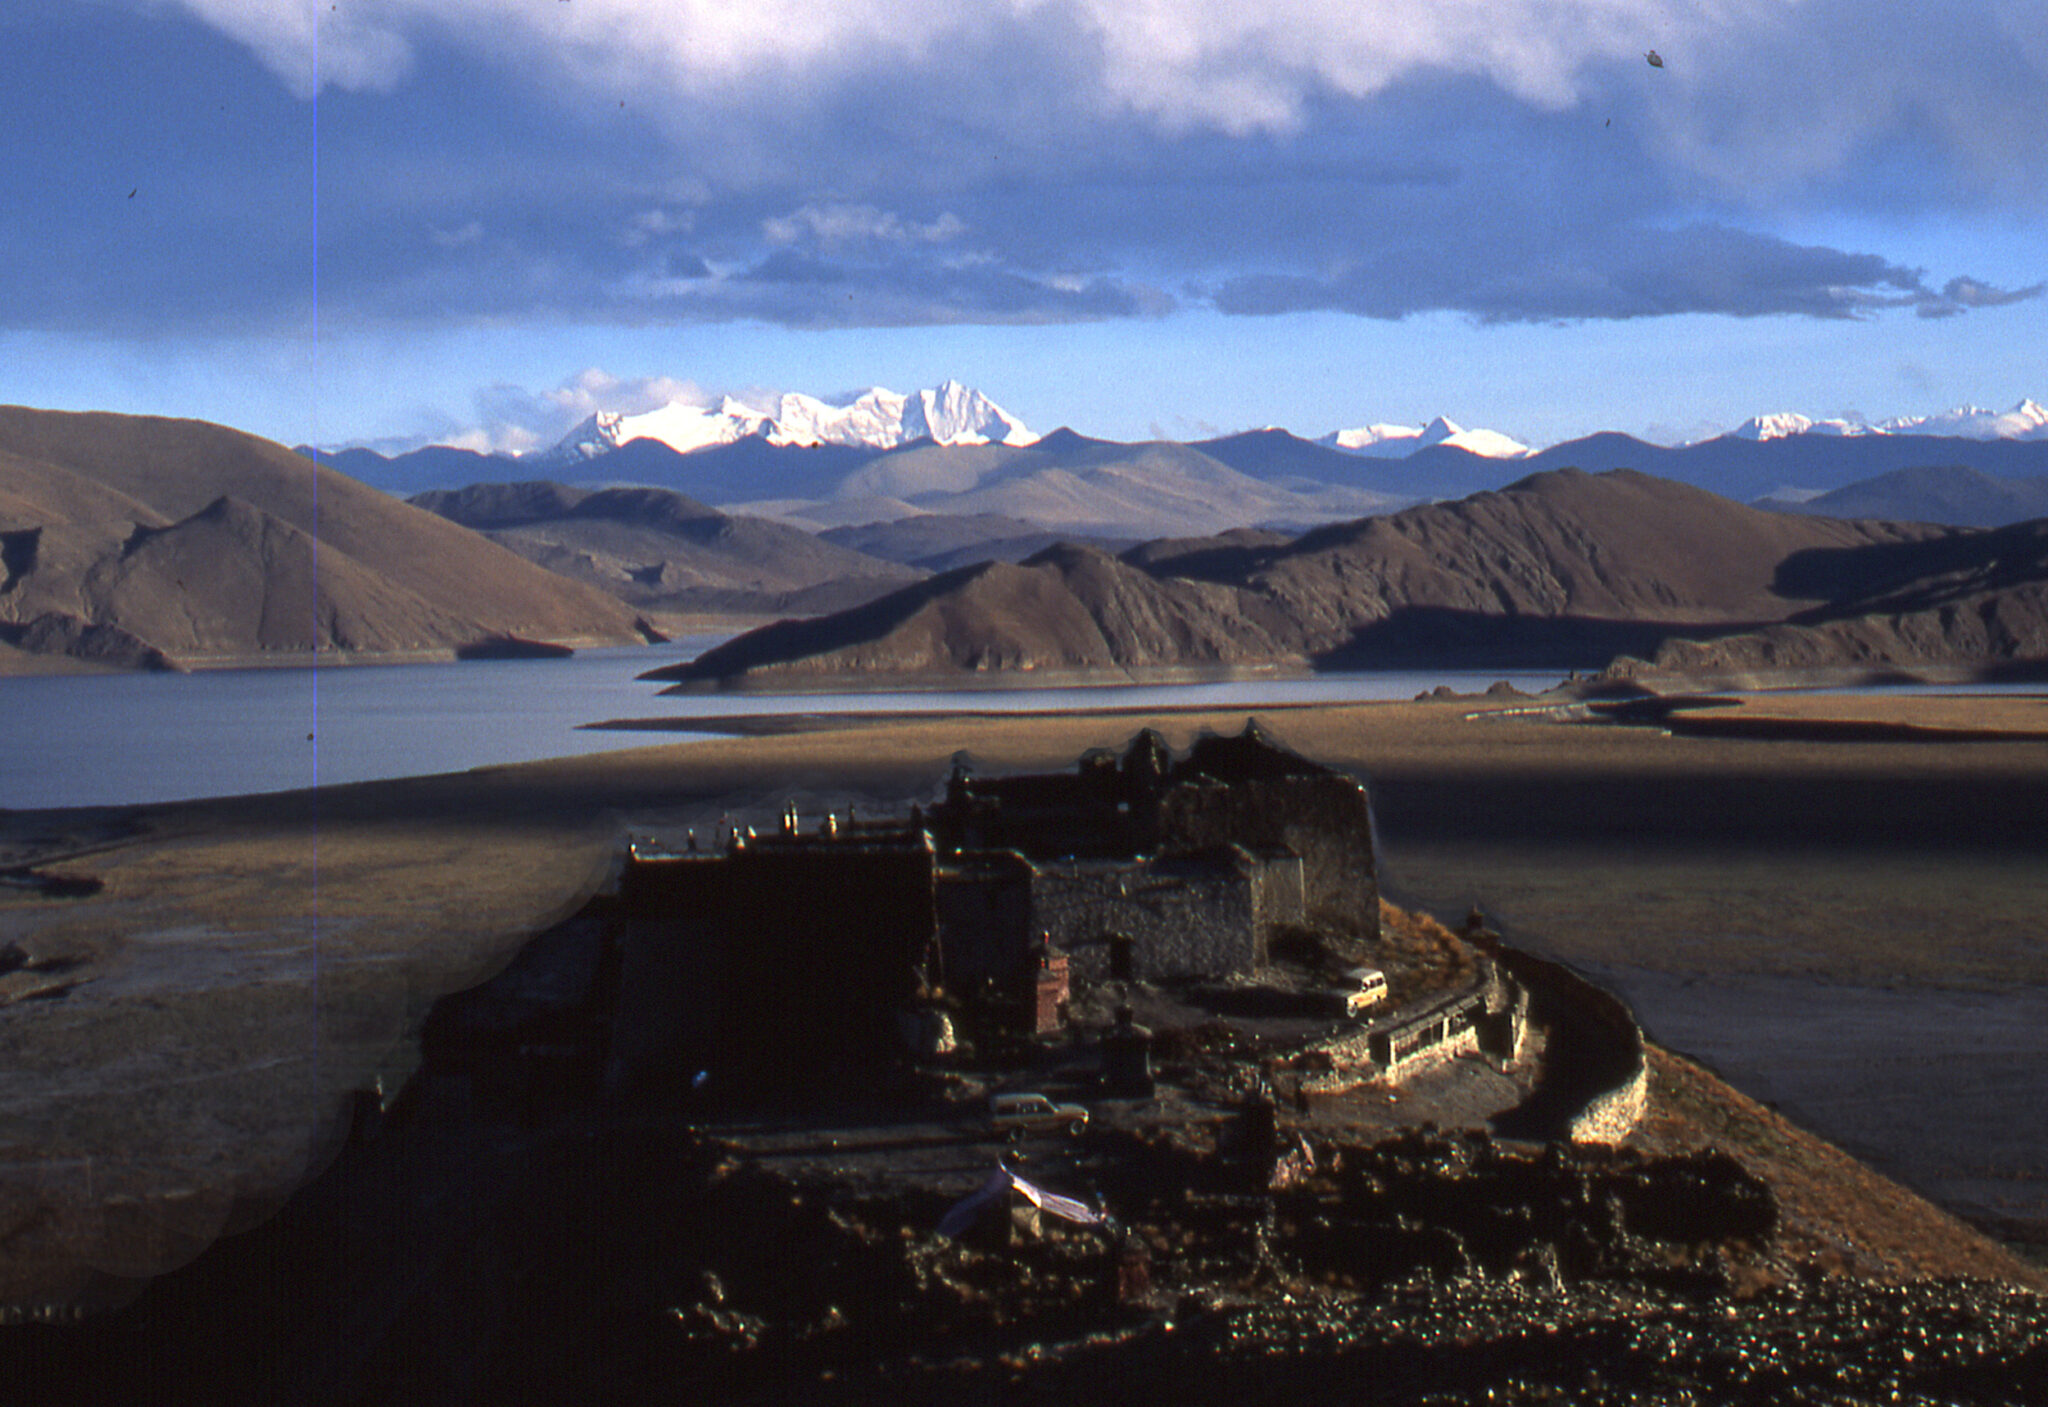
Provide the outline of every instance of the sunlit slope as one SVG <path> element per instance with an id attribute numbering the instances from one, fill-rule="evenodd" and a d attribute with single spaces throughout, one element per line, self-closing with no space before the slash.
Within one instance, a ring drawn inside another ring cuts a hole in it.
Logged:
<path id="1" fill-rule="evenodd" d="M 637 639 L 633 610 L 603 593 L 539 569 L 466 529 L 400 502 L 266 440 L 205 422 L 0 407 L 0 640 L 18 668 L 28 653 L 122 665 L 274 657 L 318 651 L 348 657 L 451 648 L 498 634 L 583 642 Z"/>

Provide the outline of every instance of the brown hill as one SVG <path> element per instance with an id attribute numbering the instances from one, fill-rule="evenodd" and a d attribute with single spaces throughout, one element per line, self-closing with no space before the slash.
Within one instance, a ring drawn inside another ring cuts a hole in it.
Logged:
<path id="1" fill-rule="evenodd" d="M 467 530 L 406 505 L 270 442 L 206 422 L 0 407 L 0 635 L 10 668 L 35 667 L 38 656 L 86 657 L 85 641 L 97 639 L 96 662 L 192 664 L 317 652 L 381 653 L 449 650 L 482 638 L 510 635 L 582 642 L 640 639 L 633 611 L 613 598 L 543 571 Z"/>
<path id="2" fill-rule="evenodd" d="M 883 560 L 785 524 L 743 515 L 728 515 L 672 490 L 640 487 L 592 491 L 543 481 L 517 484 L 485 484 L 419 495 L 411 502 L 478 531 L 547 570 L 587 582 L 646 611 L 684 613 L 815 614 L 854 606 L 926 576 L 922 569 Z"/>
<path id="3" fill-rule="evenodd" d="M 782 621 L 714 649 L 690 664 L 652 672 L 646 678 L 694 681 L 745 677 L 789 683 L 823 682 L 851 672 L 910 676 L 999 671 L 1078 672 L 1227 665 L 1252 652 L 1283 652 L 1285 644 L 1261 636 L 1237 618 L 1240 591 L 1216 583 L 1156 578 L 1095 548 L 1063 543 L 1017 565 L 997 560 L 949 572 L 856 609 L 816 620 Z"/>
<path id="4" fill-rule="evenodd" d="M 1616 661 L 1614 673 L 1749 674 L 1774 670 L 1828 668 L 1999 668 L 2048 659 L 2048 519 L 1890 548 L 1847 553 L 1820 551 L 1789 559 L 1780 573 L 1785 580 L 1840 579 L 1849 565 L 1853 588 L 1829 603 L 1782 623 L 1709 641 L 1666 641 L 1647 665 L 1635 660 Z"/>
<path id="5" fill-rule="evenodd" d="M 658 677 L 697 681 L 811 676 L 843 669 L 914 674 L 953 669 L 1076 670 L 1467 662 L 1595 668 L 1623 651 L 1647 653 L 1672 636 L 1711 637 L 1787 619 L 1873 582 L 1867 551 L 1943 541 L 1957 532 L 1933 527 L 1788 517 L 1625 470 L 1595 476 L 1569 470 L 1536 475 L 1499 492 L 1324 528 L 1290 541 L 1243 531 L 1212 539 L 1149 544 L 1116 559 L 1098 551 L 1061 547 L 1013 568 L 957 572 L 837 618 L 754 633 Z M 1795 558 L 1806 566 L 1789 577 L 1780 568 Z"/>

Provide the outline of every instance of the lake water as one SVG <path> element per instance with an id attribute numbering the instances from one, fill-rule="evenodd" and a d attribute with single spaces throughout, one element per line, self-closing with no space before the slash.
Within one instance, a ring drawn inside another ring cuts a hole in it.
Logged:
<path id="1" fill-rule="evenodd" d="M 14 678 L 0 680 L 0 810 L 153 803 L 466 770 L 475 767 L 645 746 L 710 734 L 594 731 L 580 725 L 620 718 L 690 718 L 741 714 L 1070 710 L 1135 706 L 1259 707 L 1281 703 L 1405 699 L 1442 684 L 1474 692 L 1504 676 L 1497 672 L 1390 672 L 1178 685 L 944 691 L 661 696 L 661 685 L 635 679 L 645 671 L 693 657 L 725 636 L 699 636 L 652 646 L 585 651 L 567 659 Z M 1505 675 L 1531 692 L 1556 684 L 1560 673 Z"/>

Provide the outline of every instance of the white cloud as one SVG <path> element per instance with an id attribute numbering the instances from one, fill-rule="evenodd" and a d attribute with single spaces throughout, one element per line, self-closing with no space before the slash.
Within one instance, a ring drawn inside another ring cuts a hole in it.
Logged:
<path id="1" fill-rule="evenodd" d="M 967 229 L 964 223 L 949 211 L 922 225 L 870 205 L 832 203 L 804 206 L 786 216 L 769 218 L 762 225 L 763 234 L 771 244 L 788 245 L 805 242 L 829 248 L 864 241 L 887 244 L 940 243 L 955 239 Z"/>
<path id="2" fill-rule="evenodd" d="M 522 453 L 554 445 L 572 428 L 597 411 L 639 414 L 676 401 L 708 406 L 714 398 L 695 382 L 668 377 L 619 377 L 595 366 L 579 372 L 552 389 L 536 392 L 526 387 L 507 383 L 495 383 L 476 394 L 476 415 L 481 424 L 456 436 L 440 435 L 434 441 L 485 452 Z"/>
<path id="3" fill-rule="evenodd" d="M 412 67 L 413 47 L 393 10 L 431 10 L 432 5 L 367 3 L 343 5 L 315 0 L 173 0 L 188 11 L 252 50 L 298 97 L 311 99 L 325 85 L 356 91 L 386 91 L 402 80 Z"/>
<path id="4" fill-rule="evenodd" d="M 711 404 L 714 398 L 695 382 L 665 376 L 630 378 L 620 378 L 593 366 L 566 380 L 559 388 L 542 394 L 542 399 L 556 407 L 566 418 L 565 429 L 596 411 L 612 411 L 628 414 L 640 414 L 677 401 L 702 406 Z"/>
<path id="5" fill-rule="evenodd" d="M 1578 96 L 1578 71 L 1588 63 L 1633 57 L 1654 42 L 1682 51 L 1689 38 L 1715 27 L 1739 26 L 1792 7 L 1798 0 L 1462 0 L 1271 0 L 1255 7 L 1233 0 L 754 0 L 742 5 L 725 0 L 352 0 L 343 8 L 306 0 L 176 0 L 252 49 L 302 93 L 314 82 L 348 88 L 383 87 L 401 78 L 423 33 L 468 49 L 534 58 L 608 85 L 630 78 L 699 98 L 731 97 L 738 86 L 768 82 L 789 98 L 822 79 L 885 67 L 953 64 L 965 52 L 995 52 L 1032 34 L 1061 33 L 1075 51 L 1092 50 L 1097 105 L 1145 113 L 1171 128 L 1210 126 L 1234 132 L 1285 127 L 1312 89 L 1364 96 L 1421 67 L 1483 76 L 1526 100 L 1557 107 Z"/>
<path id="6" fill-rule="evenodd" d="M 1540 110 L 1637 102 L 1663 157 L 1706 179 L 1718 199 L 1758 181 L 1794 186 L 1839 172 L 1874 140 L 1907 131 L 1962 156 L 1978 182 L 2038 190 L 2039 151 L 2048 135 L 2048 5 L 2039 0 L 1965 0 L 1935 8 L 1910 0 L 1370 0 L 747 0 L 170 0 L 135 0 L 178 4 L 254 50 L 297 91 L 387 88 L 403 80 L 429 43 L 502 63 L 543 83 L 631 94 L 679 137 L 723 133 L 733 145 L 772 141 L 805 113 L 828 116 L 857 89 L 886 142 L 889 116 L 970 92 L 978 108 L 947 117 L 1019 148 L 1044 135 L 1049 104 L 1066 120 L 1065 145 L 1092 141 L 1091 120 L 1132 115 L 1158 132 L 1284 133 L 1300 128 L 1322 97 L 1366 98 L 1421 72 L 1475 77 Z M 1016 92 L 1026 72 L 1052 92 Z M 1640 61 L 1654 47 L 1667 59 L 1660 71 Z"/>
<path id="7" fill-rule="evenodd" d="M 695 212 L 687 210 L 676 212 L 661 207 L 636 213 L 631 219 L 621 237 L 621 243 L 628 248 L 639 248 L 653 241 L 677 234 L 687 234 L 694 230 L 696 223 Z"/>

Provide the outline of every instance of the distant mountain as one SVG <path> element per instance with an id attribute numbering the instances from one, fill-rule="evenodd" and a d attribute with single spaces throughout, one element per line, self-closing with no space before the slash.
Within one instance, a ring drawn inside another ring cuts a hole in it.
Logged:
<path id="1" fill-rule="evenodd" d="M 516 476 L 519 462 L 510 456 L 490 455 L 466 449 L 434 445 L 390 457 L 362 447 L 328 451 L 300 445 L 296 451 L 371 487 L 402 497 L 437 488 L 447 488 Z"/>
<path id="2" fill-rule="evenodd" d="M 1739 438 L 1761 440 L 1808 434 L 1843 436 L 1898 434 L 1976 439 L 2048 439 L 2048 410 L 2031 399 L 2023 399 L 2007 412 L 1996 412 L 1968 405 L 1935 415 L 1893 418 L 1873 424 L 1859 420 L 1839 419 L 1814 420 L 1796 413 L 1784 412 L 1753 417 L 1732 433 Z"/>
<path id="3" fill-rule="evenodd" d="M 1398 499 L 1342 484 L 1268 482 L 1238 471 L 1193 447 L 1165 441 L 1128 445 L 1057 432 L 1030 446 L 941 447 L 924 443 L 876 456 L 846 477 L 831 497 L 813 501 L 785 500 L 732 506 L 826 529 L 916 515 L 997 516 L 1024 520 L 1064 536 L 1135 540 L 1164 535 L 1204 535 L 1247 523 L 1299 527 L 1397 506 Z"/>
<path id="4" fill-rule="evenodd" d="M 1813 420 L 1795 413 L 1783 412 L 1751 417 L 1730 434 L 1735 438 L 1758 441 L 1782 438 L 1792 435 L 1807 434 L 1846 436 L 1881 433 L 1877 428 L 1862 422 L 1837 419 Z"/>
<path id="5" fill-rule="evenodd" d="M 1849 436 L 1801 433 L 1756 440 L 1732 434 L 1681 447 L 1656 446 L 1616 433 L 1603 433 L 1551 447 L 1514 463 L 1517 473 L 1573 467 L 1596 473 L 1628 467 L 1748 502 L 1791 489 L 1825 492 L 1901 470 L 1933 466 L 1970 468 L 1998 478 L 2021 479 L 2048 475 L 2048 439 L 1975 439 L 1896 433 Z M 1417 467 L 1418 458 L 1403 462 L 1403 468 Z"/>
<path id="6" fill-rule="evenodd" d="M 1405 458 L 1419 451 L 1443 444 L 1484 458 L 1513 459 L 1530 454 L 1530 447 L 1501 433 L 1482 429 L 1467 430 L 1440 416 L 1421 428 L 1389 424 L 1375 424 L 1360 428 L 1338 431 L 1317 442 L 1342 452 L 1376 458 Z"/>
<path id="7" fill-rule="evenodd" d="M 650 614 L 812 614 L 843 609 L 923 578 L 925 571 L 843 547 L 781 523 L 724 514 L 686 496 L 656 488 L 621 488 L 593 491 L 543 481 L 509 485 L 486 484 L 420 495 L 413 503 L 485 534 L 495 542 L 546 569 L 591 584 Z"/>
<path id="8" fill-rule="evenodd" d="M 1306 440 L 1280 429 L 1269 428 L 1196 442 L 1191 447 L 1251 478 L 1292 488 L 1336 484 L 1366 487 L 1381 468 L 1365 458 L 1320 442 Z"/>
<path id="9" fill-rule="evenodd" d="M 879 450 L 925 441 L 943 445 L 1030 444 L 1037 438 L 1019 421 L 977 391 L 951 380 L 908 396 L 875 387 L 842 406 L 797 393 L 784 394 L 773 411 L 760 410 L 728 397 L 707 408 L 676 401 L 637 415 L 602 410 L 582 422 L 549 451 L 528 458 L 534 466 L 551 467 L 598 457 L 640 438 L 658 441 L 683 454 L 753 438 L 778 447 L 831 445 Z"/>
<path id="10" fill-rule="evenodd" d="M 2048 439 L 2048 409 L 2028 397 L 2006 412 L 1995 412 L 1970 405 L 1931 416 L 1887 420 L 1878 427 L 1888 433 L 1906 433 L 1984 439 Z"/>
<path id="11" fill-rule="evenodd" d="M 1036 524 L 997 515 L 958 515 L 926 514 L 890 521 L 835 528 L 820 534 L 826 540 L 873 555 L 938 573 L 987 561 L 1022 561 L 1062 541 L 1075 541 L 1072 535 L 1050 531 Z M 1135 544 L 1122 539 L 1079 539 L 1085 544 L 1116 552 Z"/>
<path id="12" fill-rule="evenodd" d="M 1778 515 L 1629 471 L 1599 475 L 1568 471 L 1535 475 L 1499 492 L 1316 529 L 1292 540 L 1252 534 L 1134 549 L 1120 558 L 1082 547 L 1056 547 L 1019 565 L 1000 563 L 949 573 L 840 616 L 754 632 L 660 676 L 692 683 L 812 680 L 846 670 L 907 676 L 999 670 L 1041 674 L 1431 662 L 1597 668 L 1619 653 L 1646 654 L 1670 637 L 1712 638 L 1787 618 L 1869 584 L 1870 568 L 1848 550 L 1942 539 L 1945 529 Z M 1788 558 L 1842 552 L 1834 576 L 1812 571 L 1790 584 L 1780 574 Z"/>
<path id="13" fill-rule="evenodd" d="M 1420 428 L 1378 424 L 1310 441 L 1274 428 L 1193 442 L 1105 442 L 1062 429 L 1037 440 L 979 393 L 949 381 L 912 397 L 874 390 L 841 407 L 804 396 L 784 396 L 773 413 L 730 401 L 708 409 L 677 403 L 639 416 L 597 416 L 548 453 L 517 460 L 437 447 L 387 459 L 362 449 L 324 456 L 369 483 L 406 494 L 491 480 L 545 478 L 588 486 L 639 484 L 670 489 L 725 510 L 822 531 L 914 516 L 995 514 L 1031 521 L 1050 533 L 1109 538 L 1206 535 L 1234 526 L 1263 525 L 1294 529 L 1500 488 L 1533 470 L 1630 468 L 1742 500 L 1808 498 L 1901 470 L 1953 466 L 2012 481 L 2048 474 L 2048 411 L 2028 400 L 2001 414 L 1972 410 L 1872 425 L 1783 414 L 1757 417 L 1733 434 L 1675 448 L 1605 432 L 1535 452 L 1495 432 L 1465 430 L 1441 417 Z"/>
<path id="14" fill-rule="evenodd" d="M 1288 652 L 1291 642 L 1270 638 L 1237 614 L 1240 594 L 1227 586 L 1154 577 L 1098 549 L 1062 543 L 1020 564 L 990 562 L 949 572 L 848 612 L 816 620 L 779 622 L 712 650 L 689 669 L 655 670 L 643 677 L 701 682 L 813 685 L 830 678 L 892 676 L 901 681 L 995 673 L 1062 675 L 1225 664 L 1248 655 L 1271 658 Z"/>
<path id="15" fill-rule="evenodd" d="M 1757 504 L 1787 512 L 1849 518 L 1874 518 L 1988 528 L 2048 517 L 2048 478 L 2005 479 L 1964 466 L 1939 465 L 1899 470 L 1796 501 L 1762 499 Z"/>
<path id="16" fill-rule="evenodd" d="M 633 484 L 665 488 L 713 503 L 725 504 L 772 498 L 815 498 L 831 496 L 844 476 L 874 456 L 874 450 L 837 445 L 777 446 L 757 437 L 711 446 L 685 454 L 655 439 L 637 439 L 603 454 L 555 466 L 559 470 L 573 469 L 575 481 L 586 485 Z M 543 462 L 435 445 L 389 457 L 364 448 L 319 452 L 302 446 L 298 452 L 396 496 L 410 498 L 424 492 L 458 489 L 481 483 L 531 481 Z"/>
<path id="17" fill-rule="evenodd" d="M 0 408 L 0 670 L 48 667 L 67 659 L 130 667 L 448 652 L 499 636 L 607 644 L 643 638 L 635 612 L 613 597 L 539 569 L 472 532 L 396 501 L 274 443 L 202 421 Z"/>

